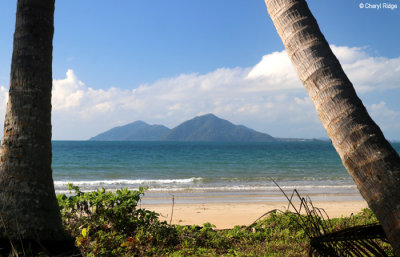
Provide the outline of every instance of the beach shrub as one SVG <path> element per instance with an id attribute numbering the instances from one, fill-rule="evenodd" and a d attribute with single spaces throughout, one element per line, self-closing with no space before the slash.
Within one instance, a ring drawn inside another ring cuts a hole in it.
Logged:
<path id="1" fill-rule="evenodd" d="M 104 189 L 85 193 L 81 191 L 79 187 L 69 184 L 70 195 L 61 194 L 57 196 L 59 203 L 65 228 L 76 238 L 76 243 L 84 256 L 218 256 L 222 255 L 229 256 L 273 256 L 277 253 L 288 253 L 283 249 L 295 249 L 288 251 L 297 252 L 302 252 L 303 242 L 305 238 L 303 233 L 298 233 L 288 217 L 282 214 L 271 213 L 266 219 L 262 220 L 250 227 L 243 227 L 237 226 L 229 230 L 216 230 L 214 225 L 206 223 L 201 226 L 194 225 L 190 226 L 169 225 L 159 220 L 159 214 L 137 207 L 145 191 L 143 187 L 136 191 L 121 189 L 114 192 L 108 192 Z"/>
<path id="2" fill-rule="evenodd" d="M 70 195 L 58 195 L 64 226 L 76 239 L 76 244 L 80 249 L 83 256 L 307 256 L 310 241 L 306 233 L 296 221 L 294 214 L 289 212 L 283 213 L 276 211 L 272 211 L 264 218 L 247 227 L 236 226 L 232 229 L 222 230 L 216 230 L 214 225 L 206 223 L 202 226 L 194 225 L 190 226 L 170 225 L 159 220 L 159 214 L 139 207 L 138 204 L 145 191 L 144 187 L 136 191 L 121 189 L 114 192 L 108 192 L 103 189 L 92 192 L 84 193 L 77 187 L 69 184 Z M 331 225 L 338 229 L 350 226 L 375 223 L 377 219 L 368 208 L 350 218 L 330 219 Z M 385 246 L 390 253 L 390 244 Z"/>
<path id="3" fill-rule="evenodd" d="M 115 192 L 108 192 L 103 188 L 93 192 L 83 193 L 79 187 L 69 184 L 70 196 L 63 194 L 57 196 L 59 203 L 65 228 L 76 238 L 76 244 L 85 256 L 105 256 L 138 255 L 143 256 L 160 252 L 167 246 L 173 246 L 177 244 L 177 236 L 176 229 L 165 222 L 161 222 L 158 218 L 160 214 L 137 207 L 141 197 L 144 195 L 144 187 L 137 190 L 120 189 Z"/>

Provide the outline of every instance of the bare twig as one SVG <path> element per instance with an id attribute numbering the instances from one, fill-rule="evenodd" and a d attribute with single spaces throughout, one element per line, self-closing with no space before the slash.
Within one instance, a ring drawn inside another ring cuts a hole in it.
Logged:
<path id="1" fill-rule="evenodd" d="M 171 225 L 173 217 L 174 207 L 175 201 L 174 200 L 174 196 L 172 193 L 172 207 L 170 220 L 169 224 Z"/>
<path id="2" fill-rule="evenodd" d="M 278 212 L 284 213 L 284 212 L 278 209 L 274 209 L 272 210 L 267 212 L 262 215 L 249 225 L 248 227 L 252 227 L 254 225 L 263 218 L 267 216 L 271 213 L 279 211 Z"/>

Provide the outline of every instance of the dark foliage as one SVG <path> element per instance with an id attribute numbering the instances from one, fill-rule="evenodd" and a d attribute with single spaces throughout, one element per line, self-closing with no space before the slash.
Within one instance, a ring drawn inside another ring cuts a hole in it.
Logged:
<path id="1" fill-rule="evenodd" d="M 332 257 L 341 256 L 394 256 L 393 251 L 390 247 L 382 227 L 377 223 L 366 225 L 349 226 L 352 222 L 348 222 L 344 227 L 337 227 L 323 209 L 314 206 L 310 198 L 301 197 L 296 188 L 290 197 L 283 191 L 275 181 L 274 182 L 289 201 L 288 208 L 292 207 L 294 211 L 293 219 L 304 231 L 310 240 L 309 256 L 328 256 Z M 296 208 L 294 199 L 300 200 Z M 302 210 L 307 215 L 301 215 Z"/>

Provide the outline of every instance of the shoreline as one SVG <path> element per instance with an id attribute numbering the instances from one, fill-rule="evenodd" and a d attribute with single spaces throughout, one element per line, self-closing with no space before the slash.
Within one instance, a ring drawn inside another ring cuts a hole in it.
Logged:
<path id="1" fill-rule="evenodd" d="M 215 225 L 217 229 L 227 229 L 232 228 L 237 225 L 242 226 L 247 226 L 251 224 L 261 216 L 270 211 L 276 209 L 285 211 L 288 205 L 288 201 L 282 201 L 278 202 L 221 202 L 217 203 L 213 202 L 195 203 L 175 203 L 174 206 L 171 204 L 140 204 L 141 208 L 143 208 L 160 213 L 160 220 L 170 222 L 172 210 L 173 209 L 172 224 L 183 225 L 202 225 L 207 222 Z M 363 200 L 339 201 L 332 200 L 330 201 L 313 201 L 314 206 L 324 209 L 330 218 L 348 217 L 352 214 L 355 214 L 368 207 L 366 202 Z"/>

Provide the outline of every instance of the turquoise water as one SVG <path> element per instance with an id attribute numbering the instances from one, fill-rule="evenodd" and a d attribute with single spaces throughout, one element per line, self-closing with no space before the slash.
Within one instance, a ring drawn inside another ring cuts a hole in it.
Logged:
<path id="1" fill-rule="evenodd" d="M 107 142 L 85 141 L 53 141 L 53 176 L 57 193 L 66 192 L 66 183 L 71 182 L 79 186 L 85 191 L 92 190 L 102 187 L 109 189 L 115 189 L 123 187 L 135 189 L 141 186 L 149 186 L 149 192 L 153 192 L 155 196 L 164 192 L 187 194 L 193 197 L 200 195 L 242 195 L 248 193 L 254 194 L 279 193 L 271 178 L 277 181 L 282 188 L 290 190 L 296 188 L 304 192 L 312 194 L 358 194 L 353 181 L 344 168 L 335 150 L 329 142 L 278 142 L 256 143 L 221 143 L 177 142 Z M 394 143 L 395 150 L 400 151 L 400 143 Z"/>

